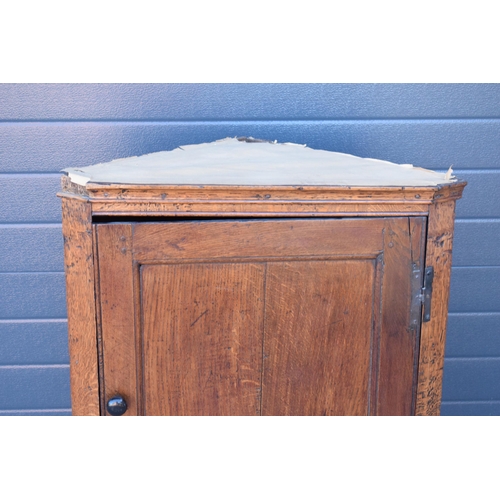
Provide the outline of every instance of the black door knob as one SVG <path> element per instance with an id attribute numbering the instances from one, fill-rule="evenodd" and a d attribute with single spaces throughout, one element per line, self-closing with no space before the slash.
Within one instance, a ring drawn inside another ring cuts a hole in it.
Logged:
<path id="1" fill-rule="evenodd" d="M 124 414 L 127 410 L 127 404 L 124 398 L 120 396 L 116 396 L 108 400 L 107 405 L 107 410 L 110 415 L 115 416 L 120 416 Z"/>

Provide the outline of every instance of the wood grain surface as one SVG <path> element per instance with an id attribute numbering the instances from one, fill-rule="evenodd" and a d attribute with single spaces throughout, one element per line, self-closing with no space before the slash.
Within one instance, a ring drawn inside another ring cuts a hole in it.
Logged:
<path id="1" fill-rule="evenodd" d="M 382 250 L 384 221 L 379 219 L 320 219 L 316 220 L 295 219 L 259 220 L 191 221 L 164 223 L 134 224 L 134 258 L 141 262 L 182 259 L 255 258 L 276 258 L 304 256 L 348 256 L 354 253 L 358 255 L 375 256 Z"/>
<path id="2" fill-rule="evenodd" d="M 99 402 L 99 373 L 96 314 L 100 325 L 102 407 L 108 397 L 121 393 L 130 405 L 127 414 L 301 414 L 439 414 L 448 298 L 455 199 L 460 199 L 465 182 L 427 188 L 358 188 L 327 186 L 146 186 L 89 184 L 77 189 L 66 178 L 62 193 L 73 412 L 77 415 L 104 414 Z M 422 323 L 416 299 L 424 266 L 433 265 L 435 272 L 431 322 Z M 335 304 L 353 306 L 350 279 L 358 283 L 359 300 L 365 300 L 370 287 L 371 314 L 364 310 L 337 323 Z M 118 224 L 108 217 L 149 216 L 199 218 L 195 221 Z M 237 309 L 253 319 L 232 317 L 236 332 L 225 318 Z M 294 329 L 288 318 L 276 312 L 291 310 L 300 328 Z M 239 216 L 257 220 L 213 220 L 209 218 Z M 101 217 L 97 226 L 97 245 L 92 230 L 92 217 Z M 332 287 L 334 279 L 341 268 L 350 271 Z M 193 295 L 204 310 L 187 306 Z M 350 353 L 350 344 L 361 346 L 355 358 Z M 164 297 L 176 290 L 171 301 L 160 300 L 157 291 Z M 340 366 L 331 360 L 338 356 L 348 361 Z M 206 378 L 215 368 L 219 381 Z M 97 250 L 98 265 L 94 267 L 93 248 Z M 190 403 L 186 403 L 181 394 L 186 388 Z M 358 399 L 348 400 L 347 393 L 357 393 Z M 160 391 L 159 403 L 155 401 L 154 389 Z M 231 293 L 223 290 L 223 282 L 233 289 Z M 234 387 L 243 387 L 242 400 Z M 294 371 L 306 373 L 304 377 L 294 377 Z M 330 297 L 330 310 L 322 299 Z M 158 360 L 153 353 L 163 349 Z M 207 383 L 207 394 L 199 388 Z M 96 293 L 101 299 L 96 308 Z"/>
<path id="3" fill-rule="evenodd" d="M 263 201 L 237 203 L 225 200 L 213 203 L 193 201 L 166 202 L 162 203 L 145 200 L 141 202 L 111 201 L 93 201 L 93 214 L 103 216 L 180 216 L 213 217 L 234 216 L 257 217 L 287 217 L 350 216 L 376 216 L 427 215 L 429 203 L 400 203 L 396 201 L 385 203 L 380 202 L 375 203 L 367 201 L 362 203 L 356 202 L 328 201 L 308 202 L 297 201 L 285 202 L 267 202 Z"/>
<path id="4" fill-rule="evenodd" d="M 125 202 L 142 201 L 159 202 L 203 200 L 217 202 L 235 200 L 250 202 L 263 202 L 276 200 L 287 201 L 309 201 L 313 202 L 332 201 L 358 201 L 370 203 L 377 202 L 387 203 L 391 200 L 396 203 L 420 203 L 429 204 L 434 198 L 454 198 L 461 195 L 465 183 L 460 181 L 450 184 L 431 187 L 395 187 L 330 186 L 326 185 L 318 186 L 297 185 L 291 186 L 267 185 L 269 186 L 207 185 L 152 185 L 142 184 L 138 185 L 124 184 L 96 183 L 88 182 L 85 187 L 72 183 L 67 176 L 62 176 L 63 189 L 68 192 L 75 190 L 81 195 L 83 188 L 88 197 L 94 201 L 111 202 L 116 201 Z"/>
<path id="5" fill-rule="evenodd" d="M 287 216 L 312 217 L 318 214 L 324 215 L 353 216 L 426 215 L 430 204 L 435 200 L 456 199 L 460 198 L 465 185 L 463 181 L 431 187 L 359 187 L 337 186 L 270 186 L 162 185 L 99 184 L 90 182 L 84 187 L 71 183 L 66 175 L 61 180 L 65 193 L 76 193 L 87 197 L 92 204 L 93 214 L 105 216 L 127 215 L 133 216 L 156 215 L 187 215 L 206 216 L 241 215 L 260 217 Z"/>
<path id="6" fill-rule="evenodd" d="M 128 409 L 125 415 L 130 416 L 138 414 L 137 389 L 137 378 L 141 366 L 137 362 L 135 324 L 137 309 L 134 303 L 134 284 L 132 254 L 132 229 L 130 224 L 105 224 L 97 226 L 100 291 L 100 300 L 104 381 L 103 393 L 105 401 L 118 395 L 122 396 L 127 402 Z M 106 414 L 105 408 L 101 413 Z"/>
<path id="7" fill-rule="evenodd" d="M 378 387 L 378 398 L 377 415 L 411 415 L 414 402 L 414 368 L 417 356 L 418 332 L 412 326 L 411 306 L 413 296 L 420 293 L 420 289 L 413 286 L 412 279 L 414 270 L 422 273 L 423 260 L 418 259 L 415 263 L 412 258 L 413 247 L 421 248 L 424 236 L 423 232 L 417 233 L 412 243 L 410 218 L 386 218 L 384 246 L 384 269 L 382 293 L 382 330 L 380 342 L 380 365 Z M 425 219 L 417 219 L 417 222 L 413 221 L 413 225 L 418 224 L 422 227 Z"/>
<path id="8" fill-rule="evenodd" d="M 417 415 L 435 416 L 440 414 L 445 344 L 452 256 L 453 231 L 455 210 L 455 200 L 434 204 L 430 210 L 426 249 L 426 266 L 434 266 L 431 320 L 422 324 L 421 333 L 416 411 Z"/>
<path id="9" fill-rule="evenodd" d="M 91 207 L 89 203 L 76 198 L 69 197 L 61 199 L 63 218 L 62 227 L 64 242 L 64 255 L 66 279 L 70 368 L 72 411 L 75 416 L 90 415 L 100 415 L 96 322 L 93 247 L 93 236 L 91 220 Z"/>
<path id="10" fill-rule="evenodd" d="M 266 295 L 266 311 L 264 345 L 264 363 L 262 415 L 365 415 L 369 413 L 371 346 L 373 330 L 373 317 L 374 265 L 373 260 L 363 260 L 340 261 L 285 262 L 268 264 Z"/>
<path id="11" fill-rule="evenodd" d="M 120 224 L 98 225 L 99 267 L 104 367 L 105 399 L 119 394 L 127 398 L 129 414 L 168 415 L 408 415 L 412 413 L 418 334 L 411 326 L 414 260 L 421 266 L 425 219 L 388 218 L 380 219 L 261 220 Z"/>
<path id="12" fill-rule="evenodd" d="M 145 413 L 149 415 L 257 415 L 260 411 L 260 404 L 265 264 L 246 263 L 220 264 L 143 265 L 141 272 L 144 358 L 144 379 Z"/>

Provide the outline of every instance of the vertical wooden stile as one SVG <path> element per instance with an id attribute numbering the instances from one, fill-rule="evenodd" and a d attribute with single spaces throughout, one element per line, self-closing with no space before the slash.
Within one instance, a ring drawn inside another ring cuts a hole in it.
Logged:
<path id="1" fill-rule="evenodd" d="M 411 221 L 407 218 L 387 218 L 384 237 L 384 270 L 382 329 L 380 349 L 379 393 L 377 415 L 411 415 L 413 403 L 414 372 L 415 360 L 418 355 L 416 334 L 411 327 L 411 315 L 412 295 L 414 288 L 412 284 L 413 266 L 413 248 L 421 245 L 424 236 L 423 232 L 419 232 L 420 242 L 413 242 L 411 236 Z M 422 261 L 419 265 L 422 272 Z M 424 224 L 421 218 L 420 225 Z"/>
<path id="2" fill-rule="evenodd" d="M 97 231 L 99 252 L 100 300 L 104 365 L 104 385 L 101 389 L 104 393 L 106 401 L 118 395 L 122 396 L 126 400 L 128 407 L 126 415 L 130 416 L 137 415 L 138 411 L 135 326 L 136 322 L 136 314 L 134 296 L 134 281 L 133 274 L 134 270 L 132 254 L 132 233 L 131 224 L 98 224 Z"/>
<path id="3" fill-rule="evenodd" d="M 420 352 L 417 393 L 416 415 L 427 416 L 436 416 L 440 414 L 445 345 L 452 257 L 452 246 L 455 208 L 455 200 L 432 204 L 430 208 L 426 250 L 426 267 L 433 266 L 434 272 L 432 306 L 432 313 L 430 321 L 422 323 L 421 329 Z"/>
<path id="4" fill-rule="evenodd" d="M 96 322 L 93 250 L 93 235 L 91 219 L 91 205 L 84 199 L 69 196 L 62 198 L 62 227 L 64 242 L 64 255 L 66 278 L 68 325 L 72 410 L 74 416 L 100 415 L 98 366 Z"/>

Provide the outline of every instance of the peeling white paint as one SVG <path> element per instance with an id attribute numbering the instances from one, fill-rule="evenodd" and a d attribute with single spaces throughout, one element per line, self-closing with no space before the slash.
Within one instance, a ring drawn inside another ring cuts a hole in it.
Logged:
<path id="1" fill-rule="evenodd" d="M 89 182 L 117 184 L 197 185 L 232 185 L 265 186 L 269 185 L 306 186 L 324 185 L 329 186 L 432 186 L 455 182 L 451 168 L 444 174 L 406 164 L 397 164 L 381 160 L 357 157 L 349 154 L 313 149 L 301 144 L 269 142 L 246 142 L 231 137 L 210 143 L 187 145 L 173 150 L 126 158 L 82 168 L 65 168 L 72 182 L 84 186 Z"/>

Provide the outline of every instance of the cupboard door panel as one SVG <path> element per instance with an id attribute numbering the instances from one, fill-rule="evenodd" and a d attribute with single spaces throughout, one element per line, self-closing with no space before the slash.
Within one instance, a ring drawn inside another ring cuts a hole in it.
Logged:
<path id="1" fill-rule="evenodd" d="M 141 267 L 142 312 L 143 320 L 144 385 L 145 413 L 152 415 L 258 415 L 260 411 L 264 283 L 265 265 L 249 263 L 214 264 L 208 263 L 172 265 L 146 265 Z"/>
<path id="2" fill-rule="evenodd" d="M 169 415 L 408 415 L 414 411 L 420 315 L 419 297 L 424 253 L 425 217 L 395 217 L 391 218 L 192 221 L 97 225 L 102 327 L 102 386 L 106 399 L 122 391 L 130 401 L 128 414 Z"/>
<path id="3" fill-rule="evenodd" d="M 341 260 L 337 261 L 287 262 L 268 264 L 266 295 L 265 339 L 264 344 L 263 415 L 365 415 L 369 413 L 374 313 L 375 260 Z"/>

